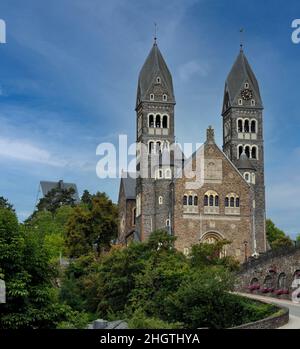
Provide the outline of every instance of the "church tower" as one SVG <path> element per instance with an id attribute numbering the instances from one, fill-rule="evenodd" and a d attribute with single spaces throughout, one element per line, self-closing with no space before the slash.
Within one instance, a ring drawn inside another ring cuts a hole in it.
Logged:
<path id="1" fill-rule="evenodd" d="M 245 179 L 253 187 L 253 229 L 254 243 L 253 250 L 259 253 L 266 251 L 265 214 L 265 193 L 264 170 L 264 150 L 263 127 L 263 106 L 258 83 L 256 78 L 245 55 L 241 46 L 238 56 L 226 80 L 222 112 L 223 122 L 223 151 L 239 170 Z"/>
<path id="2" fill-rule="evenodd" d="M 137 174 L 136 185 L 136 231 L 141 241 L 147 239 L 150 233 L 157 229 L 167 229 L 171 234 L 172 226 L 172 214 L 173 208 L 172 199 L 173 191 L 172 187 L 174 172 L 172 156 L 172 146 L 174 142 L 174 113 L 175 99 L 174 95 L 172 77 L 155 39 L 153 46 L 140 72 L 138 82 L 136 106 L 137 134 L 136 132 L 137 150 L 137 161 L 136 170 Z"/>

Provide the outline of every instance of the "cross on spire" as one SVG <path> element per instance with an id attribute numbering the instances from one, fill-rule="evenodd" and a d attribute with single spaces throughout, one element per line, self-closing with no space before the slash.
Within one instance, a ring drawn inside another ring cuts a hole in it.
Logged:
<path id="1" fill-rule="evenodd" d="M 154 22 L 154 42 L 156 45 L 157 37 L 157 24 L 158 23 Z"/>
<path id="2" fill-rule="evenodd" d="M 243 32 L 244 34 L 244 28 L 240 28 L 239 33 L 240 31 L 240 49 L 242 52 L 243 48 L 243 41 L 244 37 Z"/>

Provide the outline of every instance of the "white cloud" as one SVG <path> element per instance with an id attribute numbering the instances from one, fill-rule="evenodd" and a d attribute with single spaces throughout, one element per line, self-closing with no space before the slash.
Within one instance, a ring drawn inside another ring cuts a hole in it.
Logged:
<path id="1" fill-rule="evenodd" d="M 0 138 L 0 157 L 3 157 L 12 159 L 38 163 L 44 164 L 52 166 L 56 166 L 60 167 L 66 165 L 63 161 L 56 159 L 51 153 L 46 150 L 34 145 L 29 142 L 21 140 L 17 140 L 6 138 Z"/>
<path id="2" fill-rule="evenodd" d="M 202 63 L 201 65 L 198 61 L 193 60 L 184 64 L 179 67 L 179 76 L 181 80 L 186 81 L 190 80 L 190 78 L 196 75 L 202 76 L 203 77 L 207 75 L 209 70 L 209 67 L 207 63 Z"/>

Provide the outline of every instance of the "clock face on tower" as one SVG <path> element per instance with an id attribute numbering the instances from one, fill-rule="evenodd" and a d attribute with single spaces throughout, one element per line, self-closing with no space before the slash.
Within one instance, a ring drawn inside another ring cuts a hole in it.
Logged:
<path id="1" fill-rule="evenodd" d="M 253 93 L 252 90 L 248 89 L 245 89 L 241 91 L 241 95 L 244 100 L 248 100 L 252 98 L 253 97 Z"/>

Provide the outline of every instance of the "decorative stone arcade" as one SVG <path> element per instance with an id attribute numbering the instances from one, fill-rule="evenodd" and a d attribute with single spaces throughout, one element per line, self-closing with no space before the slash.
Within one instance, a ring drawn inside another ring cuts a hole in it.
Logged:
<path id="1" fill-rule="evenodd" d="M 277 297 L 291 299 L 296 302 L 300 302 L 300 247 L 295 247 L 277 251 L 270 251 L 261 256 L 257 259 L 251 259 L 246 263 L 243 264 L 241 270 L 238 274 L 238 281 L 236 286 L 236 290 L 242 292 L 246 292 L 265 295 L 263 296 Z"/>

